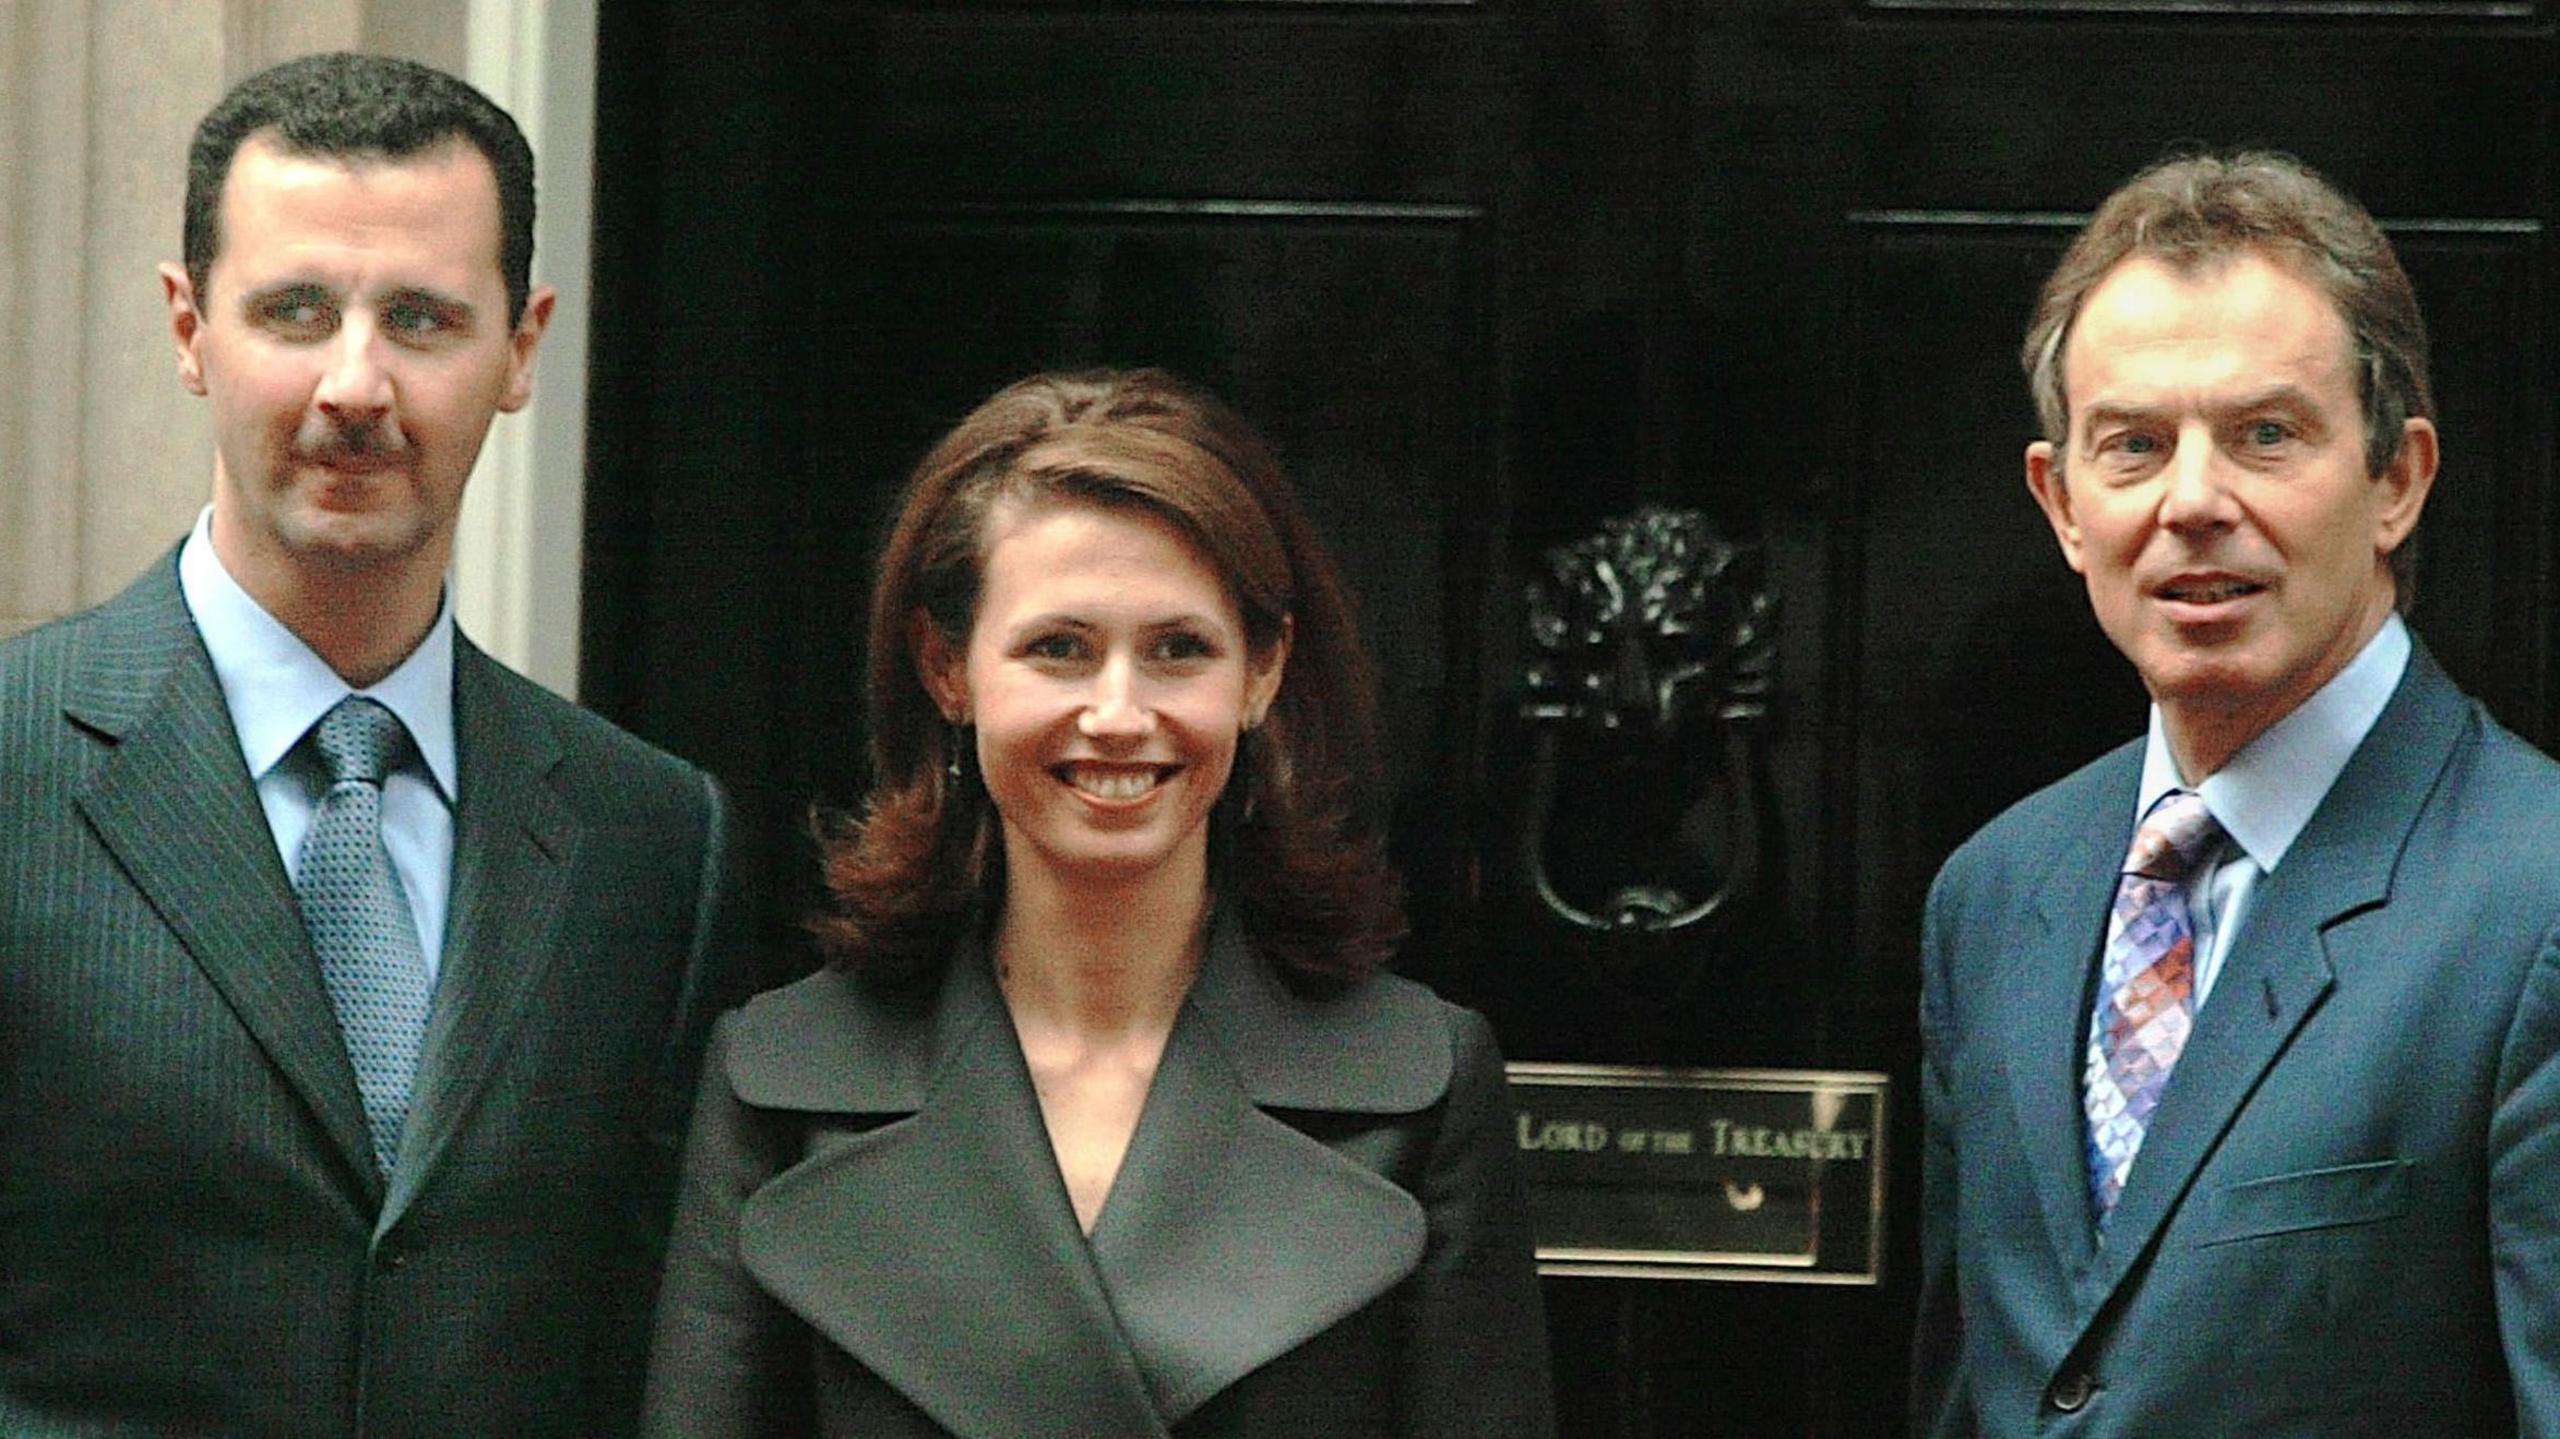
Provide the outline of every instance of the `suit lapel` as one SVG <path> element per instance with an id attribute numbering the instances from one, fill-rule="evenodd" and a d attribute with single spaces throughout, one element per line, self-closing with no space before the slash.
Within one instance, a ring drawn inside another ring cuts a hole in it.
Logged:
<path id="1" fill-rule="evenodd" d="M 2087 1295 L 2093 1309 L 2119 1284 L 2191 1187 L 2197 1172 L 2272 1064 L 2334 981 L 2319 928 L 2343 908 L 2381 897 L 2346 895 L 2334 867 L 2297 851 L 2259 885 L 2231 951 L 2162 1095 L 2109 1225 Z"/>
<path id="2" fill-rule="evenodd" d="M 960 1439 L 1057 1432 L 1060 1415 L 1076 1415 L 1080 1431 L 1141 1439 L 1168 1434 L 1129 1349 L 1055 1167 L 1027 1070 L 978 945 L 957 951 L 929 1026 L 901 1034 L 843 1012 L 802 1026 L 796 1055 L 768 1046 L 764 1056 L 803 1072 L 778 1083 L 732 1072 L 743 1098 L 792 1099 L 821 1111 L 916 1107 L 910 1116 L 856 1136 L 817 1135 L 806 1158 L 751 1195 L 740 1213 L 740 1256 L 774 1296 Z M 866 1079 L 921 1071 L 930 1073 L 925 1094 L 862 1093 Z M 857 1070 L 848 1088 L 812 1071 L 848 1062 Z M 826 1049 L 860 1040 L 864 1048 L 840 1059 Z M 818 996 L 847 981 L 815 981 Z M 905 1050 L 931 1048 L 923 1066 Z M 966 1353 L 953 1349 L 954 1335 L 968 1336 Z"/>
<path id="3" fill-rule="evenodd" d="M 2020 1018 L 2004 1028 L 2022 1048 L 2004 1059 L 2020 1134 L 2060 1272 L 2076 1278 L 2087 1268 L 2095 1239 L 2090 1206 L 2081 1077 L 2090 975 L 2116 882 L 2116 868 L 2133 832 L 2133 796 L 2139 777 L 2139 749 L 2133 750 L 2103 776 L 2077 827 L 2055 835 L 2053 865 L 2035 890 L 2035 921 L 2010 960 L 2001 1002 Z"/>
<path id="4" fill-rule="evenodd" d="M 117 743 L 77 802 L 90 825 L 337 1146 L 354 1181 L 373 1199 L 380 1190 L 354 1075 L 298 906 L 246 768 L 209 658 L 183 605 L 172 560 L 155 566 L 102 614 L 100 638 L 72 689 L 70 718 Z"/>
<path id="5" fill-rule="evenodd" d="M 2388 902 L 2396 866 L 2421 809 L 2467 723 L 2469 708 L 2422 647 L 2414 648 L 2401 686 L 2276 871 L 2262 880 L 2156 1112 L 2115 1213 L 2088 1293 L 2092 1308 L 2121 1284 L 2183 1198 L 2244 1104 L 2335 982 L 2328 927 L 2342 917 Z"/>
<path id="6" fill-rule="evenodd" d="M 965 1439 L 1057 1431 L 1061 1415 L 1075 1415 L 1079 1433 L 1158 1437 L 1237 1380 L 1374 1300 L 1414 1270 L 1424 1250 L 1425 1216 L 1410 1194 L 1265 1113 L 1266 1108 L 1413 1115 L 1441 1100 L 1454 1067 L 1432 999 L 1414 986 L 1380 980 L 1336 1001 L 1306 1002 L 1282 992 L 1231 925 L 1221 924 L 1161 1062 L 1138 1128 L 1090 1244 L 1077 1228 L 1019 1047 L 978 943 L 958 947 L 935 1002 L 908 1017 L 831 972 L 754 1002 L 732 1035 L 727 1079 L 747 1105 L 811 1117 L 808 1154 L 746 1199 L 739 1225 L 741 1260 L 770 1293 L 945 1428 Z M 829 1132 L 826 1115 L 891 1120 Z M 949 1335 L 970 1335 L 970 1354 L 955 1360 Z"/>
<path id="7" fill-rule="evenodd" d="M 1411 1079 L 1400 1064 L 1384 1084 L 1363 1083 L 1360 1032 L 1306 1019 L 1304 1006 L 1266 982 L 1261 965 L 1232 927 L 1223 925 L 1161 1061 L 1142 1119 L 1092 1239 L 1095 1262 L 1160 1413 L 1177 1423 L 1220 1391 L 1367 1304 L 1414 1270 L 1424 1252 L 1425 1220 L 1419 1203 L 1404 1190 L 1262 1111 L 1252 1091 L 1262 1076 L 1350 1071 L 1344 1090 L 1311 1107 L 1416 1111 L 1439 1099 L 1449 1076 L 1445 1053 L 1436 1078 Z M 1401 1033 L 1407 1051 L 1437 1029 Z"/>
<path id="8" fill-rule="evenodd" d="M 459 773 L 449 930 L 403 1143 L 379 1225 L 384 1231 L 397 1221 L 445 1153 L 499 1063 L 556 953 L 555 939 L 579 838 L 577 821 L 550 781 L 558 756 L 555 737 L 541 716 L 517 704 L 492 661 L 457 634 L 455 656 L 455 715 Z"/>

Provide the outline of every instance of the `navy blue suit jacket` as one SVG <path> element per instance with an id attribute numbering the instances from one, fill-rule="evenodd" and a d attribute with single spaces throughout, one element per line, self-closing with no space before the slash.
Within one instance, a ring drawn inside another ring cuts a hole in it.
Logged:
<path id="1" fill-rule="evenodd" d="M 2007 811 L 1952 856 L 1931 890 L 1924 940 L 1924 1284 L 1915 1376 L 1915 1431 L 1931 1435 L 2560 1435 L 2560 816 L 2560 768 L 2490 720 L 2419 648 L 2391 702 L 2281 864 L 2259 884 L 2100 1244 L 2089 1216 L 2079 1082 L 2095 962 L 2119 860 L 2130 840 L 2142 747 L 2126 746 Z"/>

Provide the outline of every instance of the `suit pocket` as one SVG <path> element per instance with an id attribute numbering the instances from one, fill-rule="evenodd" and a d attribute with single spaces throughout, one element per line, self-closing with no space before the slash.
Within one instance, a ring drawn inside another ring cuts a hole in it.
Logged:
<path id="1" fill-rule="evenodd" d="M 2199 1247 L 2290 1233 L 2374 1223 L 2398 1217 L 2407 1207 L 2407 1160 L 2389 1159 L 2296 1172 L 2242 1182 L 2208 1191 L 2200 1221 Z"/>

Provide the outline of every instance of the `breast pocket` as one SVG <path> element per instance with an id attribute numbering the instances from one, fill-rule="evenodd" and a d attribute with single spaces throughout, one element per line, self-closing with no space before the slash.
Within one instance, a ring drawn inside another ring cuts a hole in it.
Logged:
<path id="1" fill-rule="evenodd" d="M 2274 1175 L 2208 1190 L 2198 1222 L 2200 1247 L 2293 1233 L 2383 1222 L 2407 1210 L 2408 1161 L 2389 1159 Z"/>

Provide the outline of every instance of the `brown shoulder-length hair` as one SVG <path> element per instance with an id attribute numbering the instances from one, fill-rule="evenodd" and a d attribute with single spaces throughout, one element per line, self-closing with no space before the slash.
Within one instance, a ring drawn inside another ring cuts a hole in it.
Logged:
<path id="1" fill-rule="evenodd" d="M 1069 503 L 1140 509 L 1171 521 L 1197 542 L 1230 589 L 1257 657 L 1289 639 L 1283 683 L 1263 723 L 1240 742 L 1236 767 L 1210 818 L 1210 882 L 1267 961 L 1299 992 L 1336 991 L 1385 963 L 1405 933 L 1398 881 L 1386 862 L 1374 817 L 1355 801 L 1374 757 L 1375 679 L 1338 574 L 1268 445 L 1224 404 L 1160 370 L 1036 374 L 995 394 L 934 446 L 910 476 L 878 568 L 870 605 L 867 693 L 873 784 L 859 816 L 821 816 L 818 827 L 828 907 L 811 926 L 831 961 L 900 988 L 936 976 L 971 912 L 1003 883 L 997 821 L 962 730 L 948 723 L 924 685 L 917 647 L 919 615 L 955 653 L 965 651 L 981 597 L 990 518 L 999 503 Z"/>

